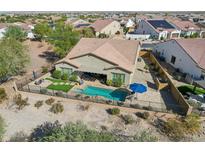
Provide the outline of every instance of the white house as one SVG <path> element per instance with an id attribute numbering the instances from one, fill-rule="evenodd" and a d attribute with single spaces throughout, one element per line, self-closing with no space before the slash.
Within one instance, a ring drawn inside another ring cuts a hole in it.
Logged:
<path id="1" fill-rule="evenodd" d="M 2 23 L 0 23 L 0 39 L 2 39 L 4 35 L 5 31 L 6 33 L 7 25 L 3 23 Z"/>
<path id="2" fill-rule="evenodd" d="M 120 23 L 117 21 L 109 19 L 105 19 L 103 20 L 97 20 L 90 26 L 94 29 L 96 36 L 99 36 L 101 34 L 105 34 L 109 36 L 115 35 L 116 33 L 122 31 L 120 30 L 121 26 Z"/>
<path id="3" fill-rule="evenodd" d="M 180 37 L 180 30 L 177 29 L 171 24 L 167 21 L 163 19 L 151 19 L 147 20 L 141 20 L 138 25 L 137 30 L 136 28 L 135 33 L 140 34 L 147 35 L 147 34 L 151 35 L 152 38 L 157 39 L 159 40 L 163 38 L 164 39 L 176 38 Z"/>
<path id="4" fill-rule="evenodd" d="M 181 72 L 189 74 L 189 75 L 195 79 L 203 79 L 205 76 L 205 39 L 174 39 L 159 43 L 154 46 L 154 52 L 159 54 L 160 56 L 165 58 L 165 61 L 181 71 Z"/>
<path id="5" fill-rule="evenodd" d="M 202 30 L 201 32 L 201 28 L 192 22 L 190 21 L 185 21 L 174 19 L 175 20 L 170 20 L 170 24 L 171 22 L 173 26 L 178 29 L 181 30 L 181 34 L 183 34 L 185 36 L 189 36 L 195 33 L 201 34 Z"/>

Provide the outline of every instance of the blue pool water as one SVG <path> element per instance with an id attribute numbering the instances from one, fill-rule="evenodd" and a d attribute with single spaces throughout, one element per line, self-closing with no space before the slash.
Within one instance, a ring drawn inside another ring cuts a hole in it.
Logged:
<path id="1" fill-rule="evenodd" d="M 128 94 L 129 93 L 120 89 L 113 90 L 111 89 L 102 88 L 91 86 L 86 86 L 83 90 L 79 90 L 75 92 L 91 96 L 101 96 L 107 98 L 105 99 L 120 101 L 125 101 L 125 99 Z"/>

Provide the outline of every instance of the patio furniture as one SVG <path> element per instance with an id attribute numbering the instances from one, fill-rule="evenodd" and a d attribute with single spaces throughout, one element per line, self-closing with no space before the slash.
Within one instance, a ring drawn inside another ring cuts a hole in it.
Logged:
<path id="1" fill-rule="evenodd" d="M 137 94 L 138 93 L 143 93 L 147 91 L 147 87 L 142 84 L 137 83 L 133 83 L 132 85 L 131 83 L 129 88 L 133 91 L 133 93 Z M 137 99 L 137 96 L 136 97 Z"/>

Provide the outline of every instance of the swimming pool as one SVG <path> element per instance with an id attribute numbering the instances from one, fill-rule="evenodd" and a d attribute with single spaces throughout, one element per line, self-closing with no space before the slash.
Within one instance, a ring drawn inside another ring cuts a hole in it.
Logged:
<path id="1" fill-rule="evenodd" d="M 74 92 L 84 94 L 90 96 L 101 96 L 107 99 L 112 100 L 121 101 L 125 101 L 125 99 L 128 94 L 128 92 L 124 90 L 120 89 L 113 90 L 111 89 L 102 88 L 91 86 L 86 86 L 85 88 L 81 90 L 82 89 L 78 89 L 78 90 Z"/>

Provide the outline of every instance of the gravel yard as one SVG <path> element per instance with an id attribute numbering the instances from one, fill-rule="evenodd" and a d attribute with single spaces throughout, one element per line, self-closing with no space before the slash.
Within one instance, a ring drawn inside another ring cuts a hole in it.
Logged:
<path id="1" fill-rule="evenodd" d="M 38 110 L 34 105 L 37 101 L 42 100 L 46 100 L 51 97 L 42 95 L 26 93 L 21 93 L 24 98 L 28 97 L 28 102 L 30 105 L 25 107 L 20 111 L 16 109 L 16 106 L 12 106 L 11 103 L 0 106 L 0 112 L 1 116 L 5 119 L 7 125 L 4 140 L 7 140 L 18 132 L 22 131 L 28 135 L 32 130 L 34 128 L 38 125 L 43 123 L 47 121 L 52 122 L 59 120 L 59 122 L 63 124 L 67 122 L 71 122 L 82 121 L 90 128 L 98 130 L 101 130 L 103 127 L 110 131 L 115 131 L 121 134 L 128 135 L 133 135 L 144 130 L 149 130 L 162 141 L 167 141 L 168 139 L 157 132 L 155 128 L 147 121 L 137 117 L 135 114 L 136 110 L 121 110 L 121 114 L 131 114 L 135 121 L 134 123 L 129 125 L 125 125 L 123 120 L 117 116 L 109 115 L 106 110 L 109 107 L 106 105 L 98 104 L 83 102 L 75 100 L 63 99 L 60 98 L 56 99 L 55 97 L 55 102 L 60 102 L 64 107 L 63 113 L 56 114 L 49 112 L 50 106 L 44 103 Z M 80 107 L 83 105 L 89 105 L 88 110 L 83 111 Z"/>

